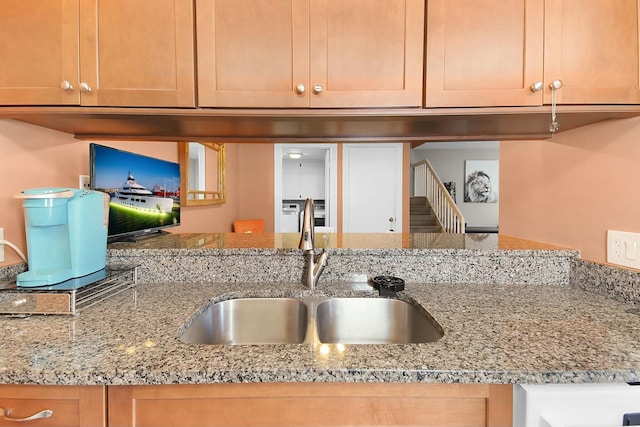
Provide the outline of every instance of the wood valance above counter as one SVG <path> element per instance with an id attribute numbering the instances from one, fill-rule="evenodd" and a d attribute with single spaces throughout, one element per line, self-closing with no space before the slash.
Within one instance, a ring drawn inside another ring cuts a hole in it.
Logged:
<path id="1" fill-rule="evenodd" d="M 420 108 L 382 109 L 191 109 L 84 107 L 0 107 L 0 118 L 8 118 L 72 134 L 81 139 L 109 139 L 182 141 L 187 140 L 235 142 L 308 142 L 331 141 L 353 142 L 366 141 L 410 141 L 417 144 L 432 141 L 476 140 L 543 139 L 550 138 L 551 106 L 531 107 L 447 108 L 428 109 Z M 567 130 L 607 120 L 640 116 L 640 105 L 592 105 L 588 106 L 558 106 L 557 117 L 561 131 Z"/>

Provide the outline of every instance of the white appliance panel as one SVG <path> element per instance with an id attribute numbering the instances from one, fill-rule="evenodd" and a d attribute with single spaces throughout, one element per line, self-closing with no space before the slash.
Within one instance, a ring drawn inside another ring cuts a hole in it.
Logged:
<path id="1" fill-rule="evenodd" d="M 299 232 L 299 217 L 300 213 L 298 205 L 283 205 L 281 213 L 280 228 L 280 232 L 290 233 L 291 232 Z"/>
<path id="2" fill-rule="evenodd" d="M 514 385 L 514 427 L 604 427 L 623 426 L 623 414 L 640 413 L 640 386 L 630 385 L 626 383 L 616 383 L 612 384 L 558 384 Z"/>

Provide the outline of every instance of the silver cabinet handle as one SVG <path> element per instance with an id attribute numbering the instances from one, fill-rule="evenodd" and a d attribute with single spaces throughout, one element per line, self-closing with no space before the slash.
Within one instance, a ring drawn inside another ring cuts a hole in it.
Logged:
<path id="1" fill-rule="evenodd" d="M 551 110 L 552 120 L 549 126 L 549 132 L 553 133 L 557 132 L 559 128 L 559 124 L 557 120 L 556 111 L 557 96 L 556 95 L 557 91 L 563 86 L 563 82 L 559 78 L 550 83 L 549 87 L 551 91 Z"/>
<path id="2" fill-rule="evenodd" d="M 530 86 L 530 90 L 533 92 L 538 92 L 542 90 L 544 86 L 542 81 L 537 81 Z"/>
<path id="3" fill-rule="evenodd" d="M 22 422 L 29 421 L 37 419 L 49 418 L 53 415 L 53 411 L 46 409 L 27 417 L 23 418 L 16 418 L 10 417 L 11 409 L 4 410 L 6 409 L 0 407 L 0 414 L 6 421 L 17 422 Z"/>
<path id="4" fill-rule="evenodd" d="M 71 83 L 67 80 L 63 80 L 60 84 L 60 87 L 61 89 L 66 91 L 73 90 L 73 87 Z"/>
<path id="5" fill-rule="evenodd" d="M 323 90 L 323 86 L 319 84 L 315 84 L 317 85 L 314 85 L 313 90 L 314 94 L 320 94 Z"/>
<path id="6" fill-rule="evenodd" d="M 298 83 L 295 88 L 296 93 L 298 94 L 302 94 L 304 93 L 306 89 L 304 84 L 300 83 Z"/>
<path id="7" fill-rule="evenodd" d="M 563 84 L 563 83 L 561 80 L 557 79 L 550 83 L 549 88 L 553 91 L 562 88 Z"/>
<path id="8" fill-rule="evenodd" d="M 79 85 L 79 88 L 81 92 L 91 92 L 92 90 L 89 84 L 85 82 L 81 82 Z"/>

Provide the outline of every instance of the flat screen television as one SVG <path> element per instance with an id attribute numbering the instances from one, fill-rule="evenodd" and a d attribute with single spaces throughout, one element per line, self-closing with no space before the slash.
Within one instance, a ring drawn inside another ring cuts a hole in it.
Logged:
<path id="1" fill-rule="evenodd" d="M 177 163 L 93 143 L 90 146 L 90 189 L 106 192 L 110 197 L 109 208 L 108 243 L 120 241 L 136 241 L 143 238 L 162 234 L 165 228 L 180 225 L 180 167 Z"/>

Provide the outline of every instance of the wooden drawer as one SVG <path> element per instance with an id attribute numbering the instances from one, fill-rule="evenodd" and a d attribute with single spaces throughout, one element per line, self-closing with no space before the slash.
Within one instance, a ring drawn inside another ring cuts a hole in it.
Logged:
<path id="1" fill-rule="evenodd" d="M 0 385 L 0 406 L 4 411 L 4 417 L 0 416 L 0 426 L 42 426 L 53 427 L 62 426 L 67 427 L 80 426 L 85 427 L 106 426 L 106 390 L 104 386 L 55 386 L 33 385 Z M 21 419 L 29 417 L 44 410 L 51 410 L 51 415 L 45 418 L 19 422 L 8 420 L 7 418 Z"/>

